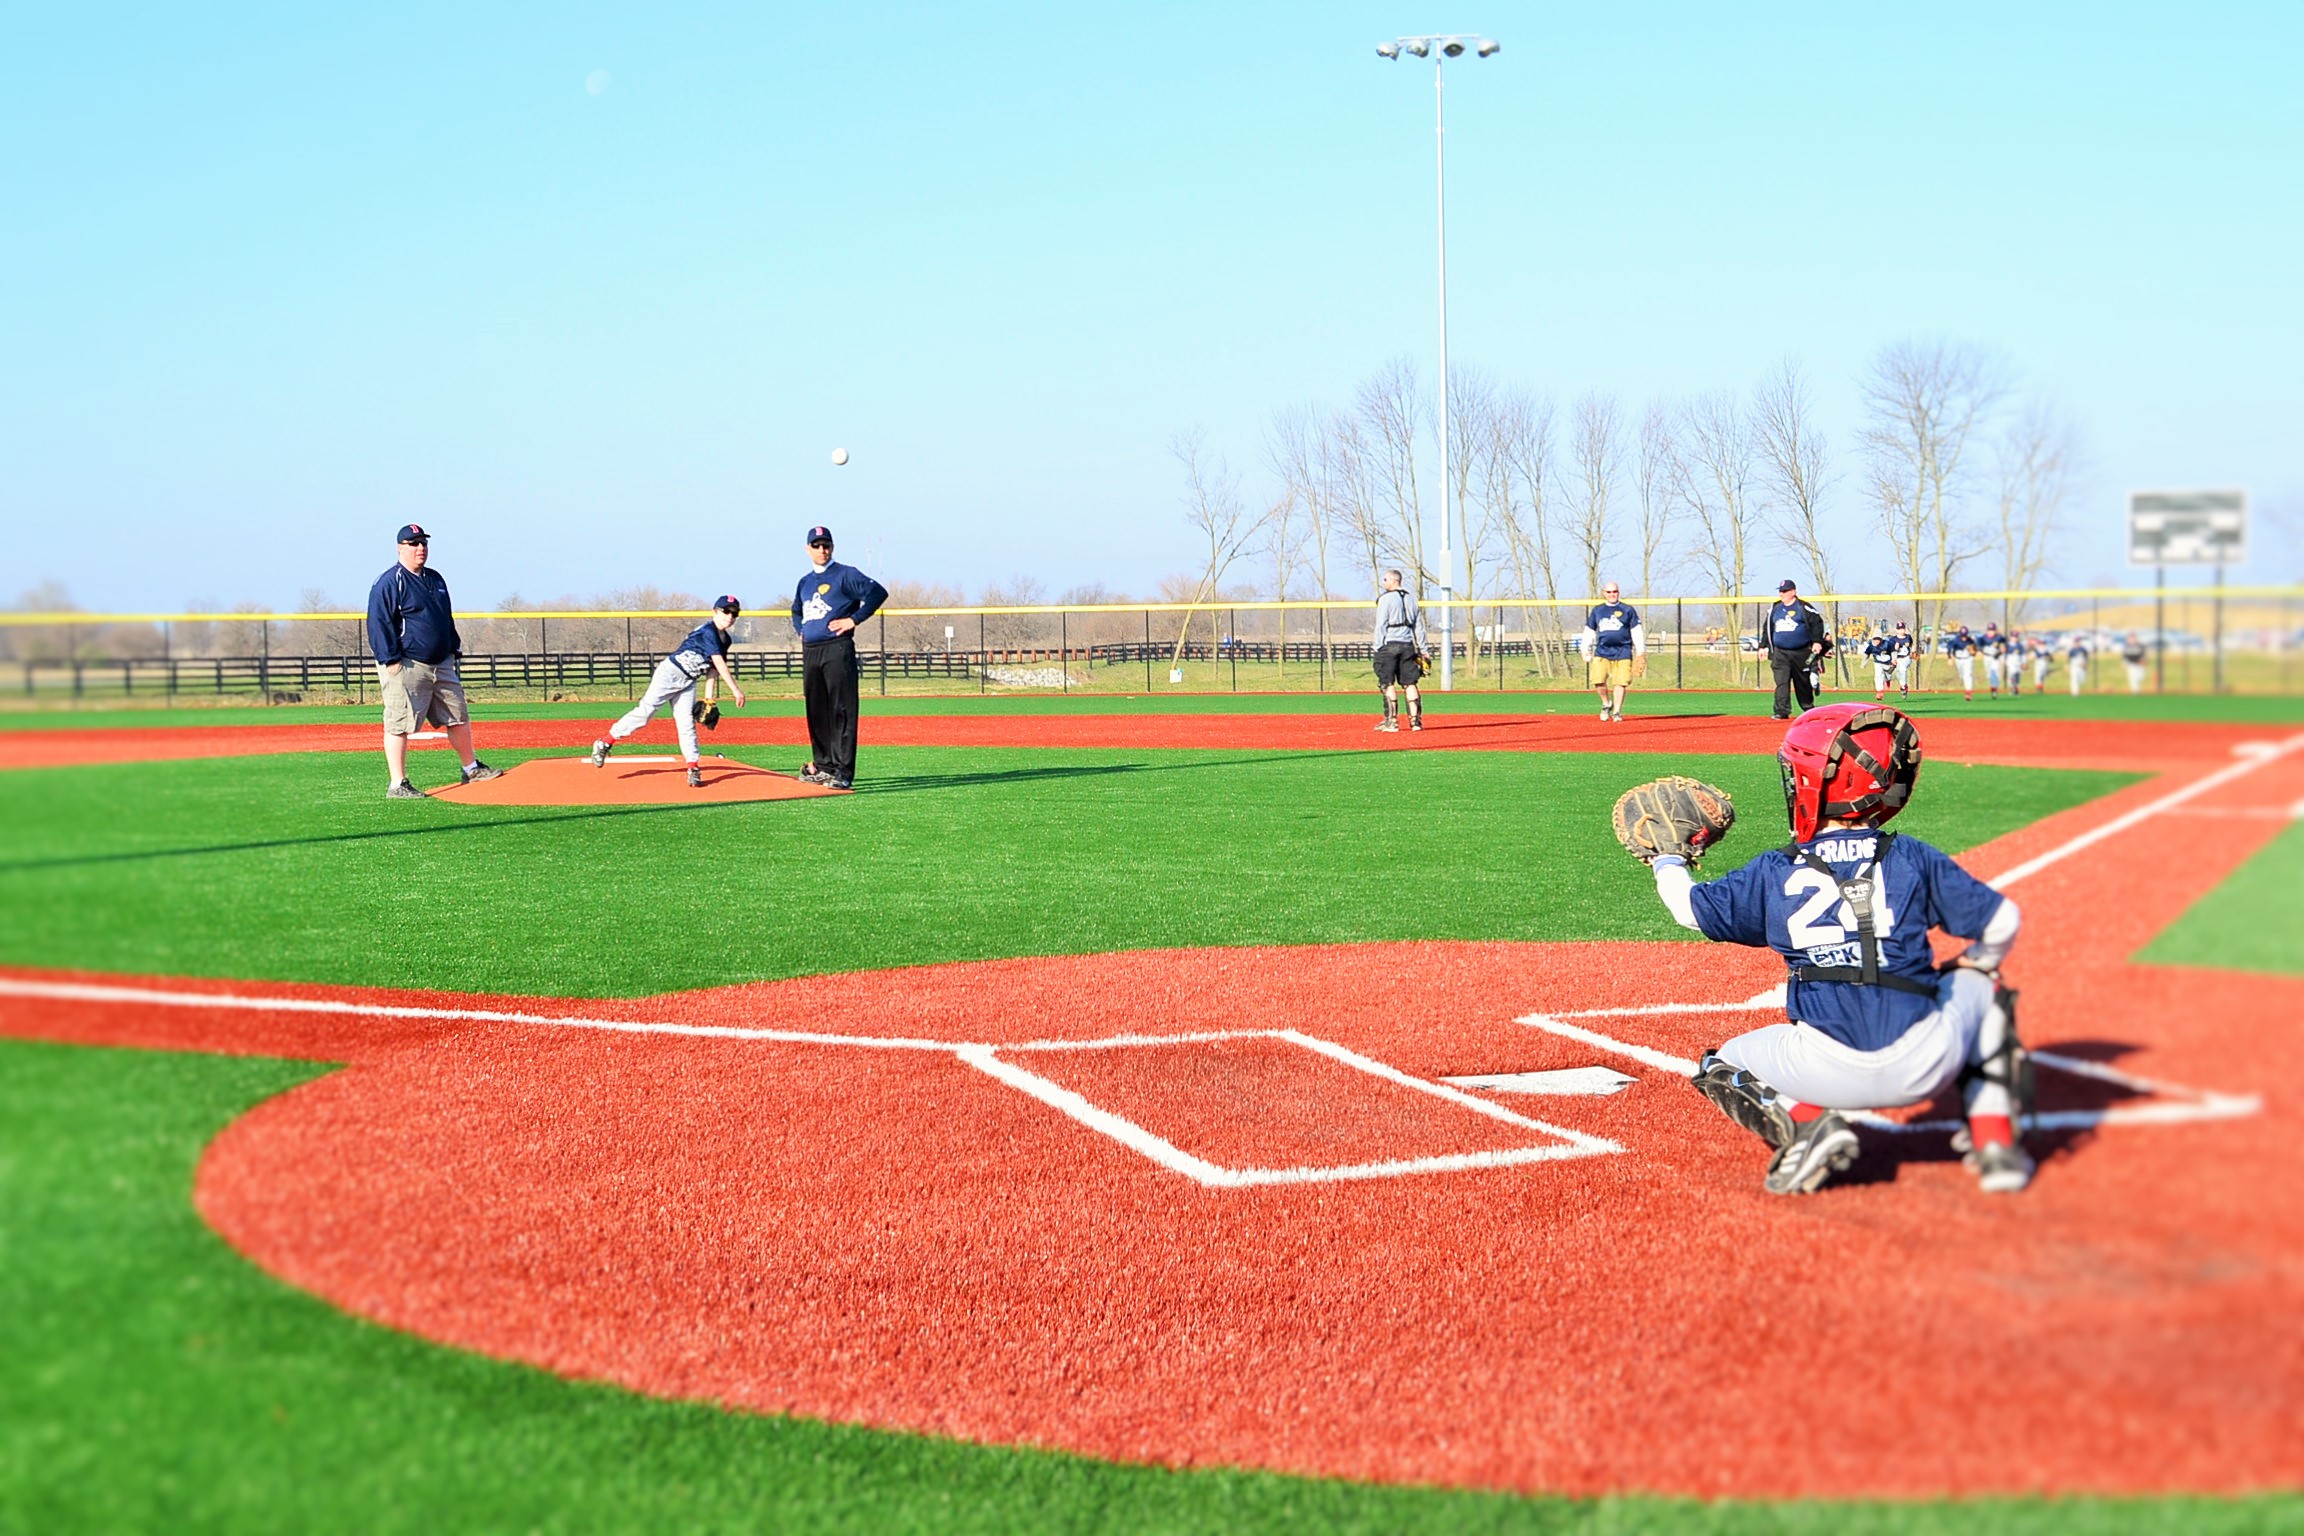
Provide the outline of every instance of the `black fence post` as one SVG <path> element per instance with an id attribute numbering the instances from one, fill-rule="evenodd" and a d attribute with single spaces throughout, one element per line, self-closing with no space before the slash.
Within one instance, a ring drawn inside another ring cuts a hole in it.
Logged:
<path id="1" fill-rule="evenodd" d="M 988 692 L 988 659 L 986 617 L 980 610 L 979 617 L 979 644 L 977 661 L 980 684 L 980 694 Z"/>
<path id="2" fill-rule="evenodd" d="M 1152 660 L 1152 634 L 1149 607 L 1144 612 L 1144 659 L 1147 695 L 1151 692 L 1153 687 Z"/>
<path id="3" fill-rule="evenodd" d="M 259 689 L 265 704 L 269 705 L 273 702 L 269 682 L 268 668 L 269 648 L 269 620 L 264 620 L 260 626 Z"/>
<path id="4" fill-rule="evenodd" d="M 1060 611 L 1060 627 L 1059 668 L 1062 681 L 1062 692 L 1068 694 L 1069 686 L 1068 611 Z"/>
<path id="5" fill-rule="evenodd" d="M 879 615 L 879 691 L 882 696 L 886 696 L 888 689 L 888 647 L 885 614 Z"/>
<path id="6" fill-rule="evenodd" d="M 1230 691 L 1238 693 L 1237 667 L 1239 648 L 1239 637 L 1237 623 L 1237 609 L 1230 609 L 1228 613 L 1228 648 L 1230 659 Z"/>
<path id="7" fill-rule="evenodd" d="M 1675 691 L 1684 691 L 1684 599 L 1675 598 Z"/>

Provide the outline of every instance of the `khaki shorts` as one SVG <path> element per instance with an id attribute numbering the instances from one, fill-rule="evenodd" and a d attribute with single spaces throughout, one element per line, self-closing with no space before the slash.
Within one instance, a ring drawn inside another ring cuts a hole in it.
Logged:
<path id="1" fill-rule="evenodd" d="M 404 662 L 396 673 L 378 666 L 383 696 L 383 725 L 388 735 L 412 735 L 421 722 L 443 727 L 469 725 L 465 694 L 457 674 L 454 659 L 436 666 L 412 661 Z"/>
<path id="2" fill-rule="evenodd" d="M 1589 687 L 1626 687 L 1632 682 L 1633 664 L 1632 658 L 1609 658 L 1593 657 L 1588 662 Z"/>

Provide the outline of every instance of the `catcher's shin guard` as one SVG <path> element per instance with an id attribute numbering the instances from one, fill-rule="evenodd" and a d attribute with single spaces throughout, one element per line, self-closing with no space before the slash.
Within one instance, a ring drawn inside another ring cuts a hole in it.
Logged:
<path id="1" fill-rule="evenodd" d="M 1963 1097 L 1972 1103 L 1976 1084 L 1995 1083 L 2007 1092 L 2010 1118 L 2020 1131 L 2032 1118 L 2036 1093 L 2035 1068 L 2029 1053 L 2021 1043 L 2017 1029 L 2016 1003 L 2020 993 L 2004 985 L 1995 972 L 1993 1008 L 2004 1018 L 2000 1044 L 1962 1072 Z"/>
<path id="2" fill-rule="evenodd" d="M 1782 1150 L 1797 1134 L 1794 1122 L 1773 1088 L 1755 1076 L 1707 1051 L 1691 1081 L 1693 1086 L 1735 1123 L 1763 1139 L 1773 1149 Z"/>

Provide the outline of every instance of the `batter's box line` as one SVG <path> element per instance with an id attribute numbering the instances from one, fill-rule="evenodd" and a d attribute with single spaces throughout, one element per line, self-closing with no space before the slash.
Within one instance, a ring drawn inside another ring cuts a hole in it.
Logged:
<path id="1" fill-rule="evenodd" d="M 2026 1129 L 2047 1131 L 2082 1130 L 2108 1126 L 2170 1125 L 2249 1117 L 2261 1112 L 2263 1101 L 2260 1095 L 2235 1095 L 2148 1078 L 2061 1053 L 2033 1049 L 2029 1054 L 2036 1065 L 2158 1099 L 2153 1103 L 2110 1106 L 2102 1109 L 2049 1111 L 2026 1117 Z M 1692 1077 L 1698 1063 L 1658 1049 L 1624 1041 L 1568 1019 L 1743 1012 L 1781 1003 L 1781 988 L 1772 997 L 1769 993 L 1744 1004 L 1655 1005 L 1614 1010 L 1591 1010 L 1568 1016 L 1530 1014 L 1514 1022 L 1597 1048 L 1662 1071 Z M 1849 1111 L 1846 1117 L 1881 1131 L 1900 1134 L 1952 1132 L 1963 1123 L 1953 1118 L 1902 1122 L 1869 1111 Z"/>
<path id="2" fill-rule="evenodd" d="M 1214 1032 L 1168 1036 L 1124 1036 L 1075 1042 L 1035 1041 L 1011 1046 L 963 1045 L 954 1052 L 961 1061 L 1149 1159 L 1206 1187 L 1223 1189 L 1354 1181 L 1498 1168 L 1623 1153 L 1625 1149 L 1613 1141 L 1527 1117 L 1448 1085 L 1422 1079 L 1331 1042 L 1288 1029 Z M 1342 1165 L 1275 1168 L 1229 1168 L 1194 1156 L 1146 1128 L 1097 1105 L 1075 1091 L 1001 1057 L 1002 1052 L 1058 1052 L 1207 1043 L 1240 1039 L 1271 1039 L 1287 1042 L 1379 1079 L 1443 1100 L 1502 1123 L 1555 1138 L 1553 1144 Z"/>

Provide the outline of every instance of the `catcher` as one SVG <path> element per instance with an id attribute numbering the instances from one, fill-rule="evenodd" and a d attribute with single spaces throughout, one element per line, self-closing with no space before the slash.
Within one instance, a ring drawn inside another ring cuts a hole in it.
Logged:
<path id="1" fill-rule="evenodd" d="M 1793 841 L 1716 880 L 1697 883 L 1689 867 L 1734 824 L 1726 796 L 1692 780 L 1664 780 L 1629 791 L 1616 809 L 1619 838 L 1652 866 L 1658 894 L 1677 922 L 1713 940 L 1774 948 L 1787 964 L 1786 1021 L 1739 1035 L 1702 1056 L 1693 1084 L 1723 1112 L 1775 1149 L 1764 1185 L 1777 1194 L 1811 1193 L 1858 1158 L 1858 1138 L 1841 1113 L 1923 1103 L 1956 1082 L 1962 1084 L 1967 1124 L 1954 1140 L 1984 1192 L 2015 1192 L 2027 1187 L 2036 1166 L 2017 1138 L 2029 1072 L 2013 1028 L 2014 993 L 2000 986 L 1998 971 L 2020 928 L 2018 907 L 1925 842 L 1879 830 L 1911 800 L 1922 758 L 1913 722 L 1891 707 L 1845 704 L 1809 710 L 1791 725 L 1779 753 Z M 1928 932 L 1939 927 L 1972 943 L 1941 971 L 1932 962 Z"/>
<path id="2" fill-rule="evenodd" d="M 1384 573 L 1382 590 L 1377 601 L 1373 637 L 1372 659 L 1383 702 L 1383 715 L 1375 730 L 1396 733 L 1400 728 L 1403 694 L 1410 731 L 1423 731 L 1422 707 L 1419 683 L 1425 671 L 1426 625 L 1415 596 L 1404 589 L 1404 573 L 1395 568 Z"/>
<path id="3" fill-rule="evenodd" d="M 690 788 L 703 787 L 696 725 L 715 728 L 720 714 L 716 700 L 698 701 L 697 690 L 700 679 L 710 693 L 716 681 L 724 683 L 739 708 L 746 699 L 727 661 L 732 627 L 742 611 L 738 598 L 725 594 L 717 599 L 710 618 L 687 634 L 673 651 L 657 664 L 646 692 L 633 708 L 608 728 L 607 736 L 594 741 L 589 760 L 595 768 L 603 766 L 614 745 L 641 730 L 667 703 L 673 707 L 676 730 Z"/>

